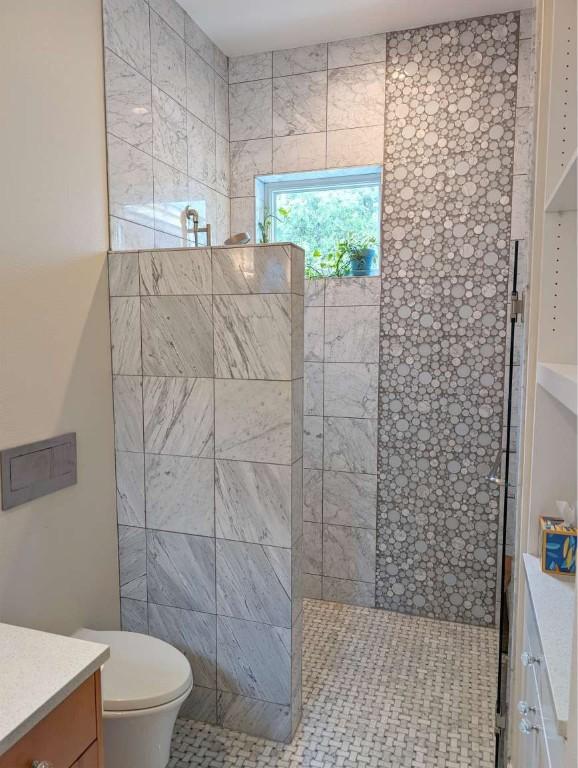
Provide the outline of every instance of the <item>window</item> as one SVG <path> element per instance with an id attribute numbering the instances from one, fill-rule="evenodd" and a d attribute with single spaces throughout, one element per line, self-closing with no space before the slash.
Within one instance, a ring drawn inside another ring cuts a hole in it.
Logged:
<path id="1" fill-rule="evenodd" d="M 330 275 L 335 274 L 334 264 L 339 260 L 334 257 L 343 250 L 343 240 L 367 244 L 377 253 L 371 265 L 371 274 L 379 273 L 379 262 L 381 169 L 373 167 L 319 173 L 291 174 L 259 178 L 256 189 L 262 189 L 261 215 L 257 214 L 257 221 L 264 222 L 270 228 L 266 235 L 272 241 L 291 241 L 304 248 L 309 276 L 314 276 L 315 272 Z M 342 263 L 347 274 L 349 262 L 347 258 Z M 271 214 L 267 222 L 266 214 Z"/>

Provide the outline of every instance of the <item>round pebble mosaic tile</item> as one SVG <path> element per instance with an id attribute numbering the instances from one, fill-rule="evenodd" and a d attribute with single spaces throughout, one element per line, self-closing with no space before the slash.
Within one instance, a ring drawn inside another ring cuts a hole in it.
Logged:
<path id="1" fill-rule="evenodd" d="M 388 34 L 383 212 L 382 304 L 381 309 L 376 604 L 382 608 L 477 624 L 494 623 L 500 493 L 485 478 L 501 446 L 506 342 L 512 183 L 518 55 L 518 14 L 512 13 Z"/>

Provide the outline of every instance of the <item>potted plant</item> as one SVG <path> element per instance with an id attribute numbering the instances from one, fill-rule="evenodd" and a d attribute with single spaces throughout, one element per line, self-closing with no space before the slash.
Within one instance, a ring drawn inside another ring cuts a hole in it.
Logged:
<path id="1" fill-rule="evenodd" d="M 288 218 L 290 212 L 286 208 L 280 207 L 277 213 L 280 215 L 276 215 L 270 211 L 268 207 L 265 207 L 263 213 L 263 217 L 262 221 L 258 222 L 259 236 L 259 242 L 262 244 L 266 244 L 270 243 L 271 234 L 273 222 L 275 220 L 280 222 Z"/>
<path id="2" fill-rule="evenodd" d="M 367 276 L 371 274 L 376 255 L 376 250 L 374 247 L 377 239 L 373 236 L 368 236 L 360 237 L 356 235 L 350 234 L 342 241 L 350 262 L 351 274 L 354 276 Z"/>
<path id="3" fill-rule="evenodd" d="M 311 255 L 307 257 L 305 267 L 305 274 L 306 278 L 311 279 L 326 277 L 342 277 L 349 274 L 350 268 L 344 241 L 338 243 L 334 251 L 323 254 L 319 249 L 315 249 Z"/>

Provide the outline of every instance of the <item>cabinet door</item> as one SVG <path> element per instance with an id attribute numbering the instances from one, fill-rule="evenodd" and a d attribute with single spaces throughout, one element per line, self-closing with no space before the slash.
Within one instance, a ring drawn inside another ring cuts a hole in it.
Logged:
<path id="1" fill-rule="evenodd" d="M 98 768 L 98 745 L 95 741 L 88 749 L 74 764 L 71 768 Z"/>

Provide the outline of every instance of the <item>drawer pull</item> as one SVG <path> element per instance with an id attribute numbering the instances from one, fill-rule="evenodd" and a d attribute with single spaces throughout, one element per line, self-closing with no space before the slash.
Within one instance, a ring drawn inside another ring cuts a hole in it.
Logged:
<path id="1" fill-rule="evenodd" d="M 52 762 L 48 761 L 40 760 L 42 761 L 34 760 L 32 764 L 31 768 L 55 768 L 54 764 Z"/>
<path id="2" fill-rule="evenodd" d="M 533 731 L 534 733 L 540 730 L 538 726 L 532 724 L 526 719 L 522 719 L 519 725 L 519 730 L 521 734 L 526 735 L 531 735 Z"/>
<path id="3" fill-rule="evenodd" d="M 518 703 L 518 711 L 520 715 L 525 716 L 531 713 L 535 713 L 537 708 L 530 706 L 525 700 L 520 700 Z"/>
<path id="4" fill-rule="evenodd" d="M 524 667 L 528 667 L 532 665 L 540 663 L 540 658 L 532 655 L 529 652 L 525 651 L 521 655 L 521 662 Z"/>

